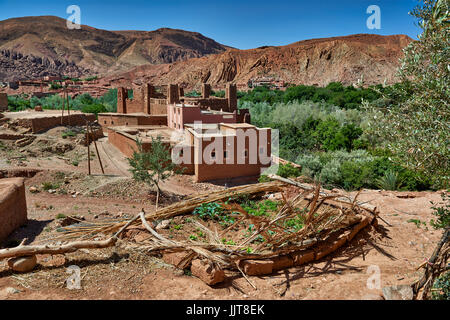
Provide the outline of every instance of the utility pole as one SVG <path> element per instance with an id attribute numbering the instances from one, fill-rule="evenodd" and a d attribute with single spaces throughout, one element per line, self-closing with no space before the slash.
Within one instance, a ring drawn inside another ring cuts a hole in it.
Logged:
<path id="1" fill-rule="evenodd" d="M 90 123 L 86 122 L 86 139 L 88 155 L 88 175 L 91 175 L 90 156 L 90 149 L 89 132 L 89 124 Z"/>

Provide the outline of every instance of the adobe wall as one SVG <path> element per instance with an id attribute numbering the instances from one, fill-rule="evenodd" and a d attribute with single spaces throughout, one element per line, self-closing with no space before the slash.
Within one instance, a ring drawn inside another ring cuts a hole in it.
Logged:
<path id="1" fill-rule="evenodd" d="M 8 103 L 7 94 L 5 93 L 0 93 L 0 112 L 8 111 Z"/>
<path id="2" fill-rule="evenodd" d="M 124 133 L 109 128 L 107 129 L 108 135 L 108 142 L 115 146 L 117 148 L 128 158 L 132 157 L 133 153 L 138 150 L 138 148 L 135 139 L 129 136 Z M 150 150 L 152 144 L 143 142 L 142 144 L 144 151 Z"/>
<path id="3" fill-rule="evenodd" d="M 7 178 L 5 179 L 0 179 L 0 242 L 5 240 L 13 231 L 27 222 L 27 209 L 24 182 L 24 178 Z"/>
<path id="4" fill-rule="evenodd" d="M 98 114 L 98 122 L 102 127 L 119 126 L 127 126 L 150 125 L 167 125 L 167 115 L 149 115 L 145 116 L 120 114 L 110 114 L 106 113 L 104 114 Z"/>
<path id="5" fill-rule="evenodd" d="M 17 123 L 20 127 L 31 128 L 33 133 L 39 133 L 58 126 L 64 125 L 81 126 L 86 125 L 86 121 L 91 122 L 96 120 L 95 114 L 70 114 L 70 121 L 68 115 L 64 115 L 61 123 L 61 116 L 47 117 L 43 117 L 23 119 L 17 119 Z"/>
<path id="6" fill-rule="evenodd" d="M 167 100 L 165 99 L 159 99 L 151 98 L 150 101 L 150 114 L 153 115 L 165 115 L 167 112 Z"/>
<path id="7" fill-rule="evenodd" d="M 125 133 L 109 128 L 107 129 L 108 135 L 108 142 L 115 146 L 121 152 L 128 158 L 132 157 L 133 153 L 138 150 L 138 148 L 134 137 Z M 193 161 L 194 155 L 193 146 L 184 146 L 184 152 L 191 154 L 191 164 L 182 164 L 178 167 L 183 170 L 181 174 L 194 174 L 194 168 Z M 151 151 L 151 143 L 147 142 L 142 142 L 142 146 L 144 151 Z M 169 145 L 167 145 L 170 151 L 172 152 L 172 147 Z M 190 148 L 190 151 L 186 150 Z M 180 151 L 178 148 L 178 152 Z"/>
<path id="8" fill-rule="evenodd" d="M 227 162 L 224 158 L 225 154 L 219 154 L 220 152 L 216 151 L 217 163 L 207 164 L 203 159 L 201 165 L 199 162 L 199 157 L 205 154 L 205 150 L 210 144 L 218 142 L 222 144 L 223 151 L 226 151 L 227 139 L 220 137 L 215 137 L 208 139 L 209 141 L 202 140 L 200 145 L 201 138 L 195 138 L 196 151 L 195 158 L 195 181 L 199 182 L 228 179 L 240 177 L 253 177 L 260 176 L 262 168 L 270 166 L 270 162 L 268 165 L 261 163 L 259 156 L 255 164 L 250 164 L 250 157 L 246 159 L 244 164 L 238 164 L 237 137 L 233 137 L 234 145 L 235 150 L 230 150 L 228 151 L 230 158 L 232 155 L 232 164 L 227 164 Z M 251 150 L 251 147 L 256 147 L 256 150 L 259 154 L 259 148 L 262 143 L 258 134 L 257 137 L 257 145 L 255 146 L 249 144 L 249 139 L 245 139 L 245 149 Z M 270 131 L 268 131 L 266 150 L 266 156 L 270 159 L 271 147 L 270 143 L 271 139 Z"/>

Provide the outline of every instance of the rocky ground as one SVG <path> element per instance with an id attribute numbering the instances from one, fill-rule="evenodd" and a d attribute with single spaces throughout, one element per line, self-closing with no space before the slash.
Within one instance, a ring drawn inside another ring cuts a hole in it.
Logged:
<path id="1" fill-rule="evenodd" d="M 381 289 L 371 289 L 367 284 L 375 269 L 380 271 L 381 287 L 399 284 L 410 284 L 422 274 L 416 269 L 432 252 L 442 233 L 431 228 L 428 222 L 433 218 L 430 201 L 439 202 L 441 198 L 440 192 L 397 192 L 373 190 L 363 190 L 359 196 L 360 201 L 366 201 L 380 208 L 379 226 L 364 229 L 348 246 L 342 248 L 320 261 L 277 272 L 269 276 L 249 277 L 257 289 L 253 288 L 240 274 L 228 272 L 226 282 L 211 287 L 188 273 L 167 264 L 159 257 L 151 256 L 137 249 L 135 243 L 144 240 L 130 234 L 122 240 L 117 248 L 98 250 L 82 250 L 75 253 L 54 256 L 44 255 L 38 257 L 38 265 L 32 272 L 23 274 L 10 271 L 5 261 L 0 261 L 0 299 L 287 299 L 291 300 L 310 299 L 380 299 Z M 103 139 L 98 142 L 100 155 L 106 174 L 102 176 L 96 153 L 91 154 L 93 175 L 87 176 L 87 149 L 80 142 L 82 134 L 81 128 L 69 128 L 75 134 L 67 136 L 68 128 L 59 127 L 37 136 L 29 144 L 19 146 L 13 141 L 0 139 L 0 173 L 27 174 L 26 191 L 29 223 L 13 233 L 3 245 L 17 245 L 22 239 L 27 238 L 27 243 L 42 243 L 58 235 L 58 229 L 65 217 L 72 216 L 92 222 L 124 220 L 137 214 L 142 208 L 147 212 L 154 210 L 155 194 L 146 186 L 135 182 L 129 177 L 126 160 Z M 167 205 L 191 195 L 223 188 L 223 186 L 205 183 L 195 184 L 190 176 L 175 176 L 164 184 L 161 206 Z M 174 218 L 166 233 L 177 239 L 188 237 L 196 231 L 189 226 L 189 216 Z M 66 286 L 66 280 L 70 275 L 68 268 L 75 265 L 81 270 L 81 289 L 69 290 Z"/>

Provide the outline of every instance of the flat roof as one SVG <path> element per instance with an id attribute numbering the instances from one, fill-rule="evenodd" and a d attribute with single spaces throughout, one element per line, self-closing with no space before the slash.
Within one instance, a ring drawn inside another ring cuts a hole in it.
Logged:
<path id="1" fill-rule="evenodd" d="M 221 123 L 221 127 L 222 126 L 233 128 L 256 128 L 255 126 L 247 123 Z"/>
<path id="2" fill-rule="evenodd" d="M 62 114 L 62 110 L 48 110 L 46 109 L 42 111 L 26 110 L 27 111 L 10 112 L 4 112 L 5 117 L 13 120 L 16 119 L 33 119 L 37 118 L 56 117 L 60 117 Z M 70 110 L 70 115 L 78 114 L 82 114 L 84 113 L 78 110 Z M 64 112 L 64 116 L 68 116 L 68 112 L 66 109 Z"/>

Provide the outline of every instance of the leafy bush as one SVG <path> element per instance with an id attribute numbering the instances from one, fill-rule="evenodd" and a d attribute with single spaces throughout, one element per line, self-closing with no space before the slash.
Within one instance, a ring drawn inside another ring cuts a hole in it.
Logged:
<path id="1" fill-rule="evenodd" d="M 388 190 L 428 190 L 432 184 L 424 177 L 423 173 L 410 170 L 393 161 L 387 156 L 374 156 L 365 150 L 354 150 L 350 152 L 343 150 L 321 153 L 307 154 L 297 158 L 296 162 L 302 166 L 302 175 L 315 179 L 319 181 L 328 187 L 340 187 L 349 190 L 353 190 L 363 188 L 382 188 Z"/>
<path id="2" fill-rule="evenodd" d="M 366 103 L 365 107 L 371 114 L 368 130 L 370 135 L 378 139 L 379 143 L 393 151 L 409 169 L 425 172 L 427 176 L 431 177 L 436 188 L 444 188 L 448 187 L 450 167 L 450 147 L 449 143 L 450 129 L 450 83 L 450 69 L 448 63 L 450 59 L 449 43 L 450 35 L 450 8 L 449 1 L 443 0 L 425 0 L 422 7 L 417 7 L 412 13 L 419 21 L 419 26 L 424 30 L 417 41 L 411 42 L 404 50 L 404 54 L 399 72 L 401 82 L 383 93 L 384 99 L 393 101 L 388 108 L 374 104 Z"/>
<path id="3" fill-rule="evenodd" d="M 186 93 L 185 94 L 184 96 L 187 97 L 200 97 L 201 95 L 201 93 L 197 91 L 194 90 Z"/>
<path id="4" fill-rule="evenodd" d="M 447 272 L 437 278 L 433 286 L 434 291 L 432 291 L 432 299 L 435 300 L 450 300 L 450 272 Z"/>
<path id="5" fill-rule="evenodd" d="M 81 109 L 82 112 L 85 113 L 90 113 L 98 115 L 98 113 L 103 113 L 108 111 L 103 104 L 88 104 L 88 105 L 84 105 Z"/>
<path id="6" fill-rule="evenodd" d="M 432 203 L 433 215 L 437 216 L 437 220 L 431 219 L 430 224 L 436 229 L 445 229 L 450 227 L 450 197 L 448 193 L 449 192 L 445 192 L 441 195 L 442 199 L 442 203 L 439 205 Z"/>
<path id="7" fill-rule="evenodd" d="M 301 170 L 295 167 L 290 164 L 285 164 L 287 165 L 280 165 L 278 169 L 277 175 L 278 175 L 285 178 L 293 177 L 297 177 L 301 175 Z"/>

